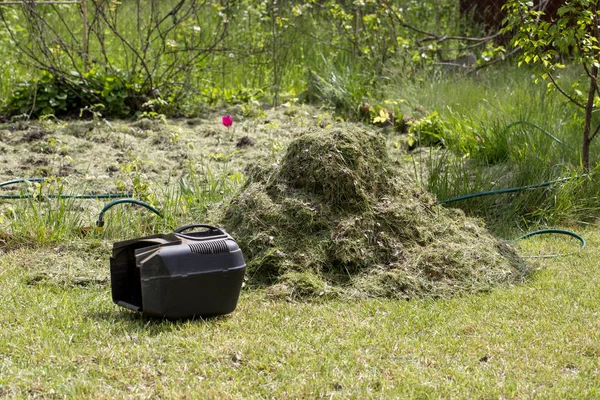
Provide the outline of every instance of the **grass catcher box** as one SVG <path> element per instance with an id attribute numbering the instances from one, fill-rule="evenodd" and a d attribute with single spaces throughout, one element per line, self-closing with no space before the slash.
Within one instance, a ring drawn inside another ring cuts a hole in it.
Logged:
<path id="1" fill-rule="evenodd" d="M 240 248 L 231 236 L 221 229 L 212 226 L 196 224 L 183 227 L 170 234 L 160 234 L 114 243 L 110 261 L 112 296 L 114 302 L 118 305 L 151 316 L 171 318 L 187 318 L 195 316 L 211 316 L 231 313 L 236 307 L 244 276 L 246 265 Z M 200 230 L 184 234 L 183 232 L 193 228 L 200 228 Z"/>

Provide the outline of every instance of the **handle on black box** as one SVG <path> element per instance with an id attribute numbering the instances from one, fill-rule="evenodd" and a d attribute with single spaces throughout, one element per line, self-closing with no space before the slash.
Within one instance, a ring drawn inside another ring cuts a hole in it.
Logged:
<path id="1" fill-rule="evenodd" d="M 226 233 L 222 230 L 214 226 L 203 224 L 190 224 L 192 225 L 187 225 L 179 228 L 174 231 L 176 233 L 181 233 L 187 230 L 200 227 L 203 228 L 207 228 L 211 230 L 215 230 L 219 232 L 220 234 L 224 234 Z"/>

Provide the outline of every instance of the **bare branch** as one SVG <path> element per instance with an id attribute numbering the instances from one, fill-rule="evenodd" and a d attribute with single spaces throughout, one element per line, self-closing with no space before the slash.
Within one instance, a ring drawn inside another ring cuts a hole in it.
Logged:
<path id="1" fill-rule="evenodd" d="M 551 81 L 556 89 L 571 102 L 577 106 L 583 109 L 586 109 L 585 105 L 580 102 L 567 93 L 557 82 L 552 74 L 548 72 L 548 76 Z"/>
<path id="2" fill-rule="evenodd" d="M 468 72 L 470 73 L 474 73 L 482 69 L 486 68 L 506 59 L 513 56 L 514 55 L 521 50 L 521 48 L 517 46 L 511 51 L 507 54 L 505 55 L 501 58 L 497 58 L 490 61 L 484 64 L 480 65 L 479 65 L 471 71 Z"/>
<path id="3" fill-rule="evenodd" d="M 143 68 L 146 73 L 146 78 L 148 81 L 150 90 L 154 89 L 153 88 L 153 83 L 151 73 L 141 54 L 138 51 L 121 33 L 117 28 L 115 24 L 111 23 L 106 13 L 101 9 L 100 15 L 111 30 L 113 34 L 118 37 L 124 47 L 132 51 L 137 58 L 140 62 Z M 100 10 L 100 8 L 97 9 Z"/>
<path id="4" fill-rule="evenodd" d="M 419 40 L 416 42 L 422 44 L 431 41 L 436 41 L 437 43 L 441 43 L 448 40 L 467 41 L 475 42 L 476 44 L 472 46 L 476 46 L 487 43 L 501 36 L 502 34 L 498 33 L 493 35 L 484 37 L 479 37 L 457 36 L 447 36 L 449 35 L 439 36 L 431 34 L 429 36 Z M 409 25 L 405 24 L 404 26 L 410 29 Z"/>
<path id="5" fill-rule="evenodd" d="M 598 124 L 595 129 L 591 136 L 590 137 L 590 141 L 592 141 L 596 136 L 599 133 L 600 129 L 600 124 Z"/>
<path id="6" fill-rule="evenodd" d="M 479 37 L 460 36 L 438 35 L 418 28 L 409 24 L 396 13 L 389 12 L 400 26 L 421 34 L 426 36 L 416 42 L 421 44 L 430 41 L 436 41 L 438 44 L 448 40 L 467 41 L 477 42 L 477 44 L 485 44 L 502 35 L 499 33 L 489 36 L 477 38 Z M 382 2 L 391 12 L 392 8 L 389 0 L 385 0 Z"/>

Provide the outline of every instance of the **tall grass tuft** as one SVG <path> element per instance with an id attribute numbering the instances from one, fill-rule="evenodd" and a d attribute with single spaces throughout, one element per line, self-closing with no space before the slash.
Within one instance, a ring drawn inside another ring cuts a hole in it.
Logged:
<path id="1" fill-rule="evenodd" d="M 243 182 L 243 177 L 239 174 L 230 173 L 226 167 L 221 170 L 214 169 L 208 164 L 204 164 L 199 167 L 189 166 L 183 175 L 168 182 L 160 184 L 152 185 L 150 191 L 145 194 L 147 201 L 161 212 L 162 218 L 137 206 L 128 206 L 117 208 L 108 215 L 106 227 L 103 233 L 104 237 L 114 239 L 140 236 L 171 231 L 181 226 L 196 223 L 212 223 L 222 203 L 237 192 Z"/>
<path id="2" fill-rule="evenodd" d="M 76 236 L 77 229 L 81 226 L 82 219 L 81 210 L 77 205 L 75 199 L 67 199 L 63 198 L 40 200 L 33 198 L 14 200 L 12 206 L 6 214 L 9 220 L 10 235 L 6 239 L 28 246 L 37 245 L 45 245 L 71 239 Z"/>

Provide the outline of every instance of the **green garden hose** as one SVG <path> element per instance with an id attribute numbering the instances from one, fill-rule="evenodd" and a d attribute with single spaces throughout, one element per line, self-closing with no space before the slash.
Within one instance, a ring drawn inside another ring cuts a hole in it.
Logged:
<path id="1" fill-rule="evenodd" d="M 44 181 L 44 178 L 24 178 L 22 179 L 17 179 L 4 182 L 0 183 L 0 187 L 6 186 L 18 183 L 27 182 L 40 182 Z"/>
<path id="2" fill-rule="evenodd" d="M 104 226 L 104 222 L 103 218 L 106 211 L 108 211 L 112 207 L 118 204 L 126 203 L 130 203 L 139 205 L 144 207 L 153 212 L 162 218 L 162 215 L 160 211 L 148 204 L 139 200 L 128 198 L 126 199 L 121 199 L 115 200 L 111 202 L 104 206 L 100 213 L 96 222 L 96 226 L 100 228 Z"/>
<path id="3" fill-rule="evenodd" d="M 583 175 L 545 182 L 540 184 L 536 184 L 519 187 L 509 188 L 483 192 L 479 192 L 460 196 L 443 200 L 437 202 L 437 204 L 445 204 L 477 197 L 514 192 L 550 186 L 554 184 L 561 183 L 574 178 L 587 177 L 587 173 Z M 576 233 L 571 231 L 558 229 L 545 229 L 527 233 L 513 240 L 515 242 L 535 235 L 544 234 L 564 234 L 576 238 L 581 242 L 581 251 L 587 246 L 584 238 Z M 564 256 L 573 254 L 573 252 L 565 254 L 557 254 L 538 256 L 524 256 L 524 258 L 548 258 Z"/>
<path id="4" fill-rule="evenodd" d="M 51 198 L 62 198 L 85 199 L 100 199 L 123 198 L 127 198 L 133 195 L 130 193 L 117 193 L 113 194 L 91 194 L 81 195 L 59 194 L 37 195 L 26 194 L 20 195 L 0 195 L 0 199 L 17 199 L 40 198 L 46 197 Z"/>
<path id="5" fill-rule="evenodd" d="M 576 233 L 567 230 L 557 229 L 545 229 L 543 230 L 539 230 L 527 233 L 513 240 L 515 242 L 535 235 L 546 234 L 562 234 L 570 236 L 580 240 L 581 246 L 579 250 L 583 250 L 586 246 L 586 242 L 584 238 Z M 555 254 L 535 256 L 522 256 L 525 258 L 551 258 L 564 256 L 575 253 L 573 252 L 565 254 Z"/>
<path id="6" fill-rule="evenodd" d="M 555 180 L 531 185 L 474 193 L 441 200 L 436 204 L 447 204 L 453 202 L 484 196 L 492 195 L 515 192 L 546 187 L 573 179 L 587 176 L 587 174 L 583 175 Z M 562 234 L 574 237 L 581 242 L 581 246 L 580 250 L 584 249 L 586 245 L 585 239 L 576 233 L 567 230 L 553 229 L 545 229 L 527 233 L 514 240 L 515 241 L 521 240 L 535 235 L 544 234 Z M 567 148 L 572 149 L 568 145 L 537 124 L 523 120 L 518 120 L 506 126 L 505 131 L 507 131 L 514 126 L 519 125 L 527 125 L 537 129 L 549 137 L 556 142 Z M 545 258 L 563 256 L 568 254 L 554 254 L 543 256 L 530 256 L 533 257 Z"/>
<path id="7" fill-rule="evenodd" d="M 467 199 L 485 196 L 492 195 L 507 193 L 522 191 L 532 189 L 547 187 L 556 184 L 565 182 L 574 179 L 578 178 L 587 177 L 587 174 L 569 177 L 551 181 L 544 182 L 539 184 L 535 184 L 519 187 L 507 188 L 489 191 L 473 193 L 438 201 L 438 204 L 445 204 L 457 201 L 465 200 Z"/>
<path id="8" fill-rule="evenodd" d="M 131 194 L 127 193 L 119 193 L 115 194 L 94 194 L 80 195 L 58 194 L 45 195 L 50 198 L 100 199 L 113 198 L 119 198 L 107 204 L 106 204 L 101 211 L 96 222 L 97 227 L 104 227 L 104 215 L 109 209 L 118 204 L 128 203 L 140 205 L 162 217 L 162 213 L 150 205 L 142 201 L 130 198 Z M 576 177 L 560 179 L 526 186 L 502 189 L 490 191 L 473 193 L 439 201 L 437 204 L 445 204 L 477 197 L 522 191 L 532 189 L 546 187 L 572 179 L 580 177 L 586 177 L 587 175 L 576 176 Z M 578 239 L 581 243 L 580 251 L 586 247 L 585 239 L 581 236 L 571 231 L 556 229 L 546 229 L 527 233 L 513 240 L 518 241 L 535 235 L 544 234 L 564 234 Z M 0 187 L 23 182 L 42 182 L 45 178 L 25 178 L 23 179 L 17 179 L 0 183 Z M 21 199 L 35 197 L 29 194 L 27 195 L 1 195 L 0 199 Z M 534 257 L 545 258 L 563 256 L 568 254 L 553 254 L 555 255 L 537 256 L 531 256 Z M 519 123 L 529 124 L 543 130 L 543 129 L 536 125 L 525 121 L 517 121 L 506 128 Z M 553 138 L 560 143 L 565 144 L 548 133 Z"/>
<path id="9" fill-rule="evenodd" d="M 80 195 L 64 194 L 61 193 L 57 194 L 48 194 L 43 196 L 39 195 L 26 194 L 12 195 L 0 195 L 0 199 L 23 199 L 43 197 L 54 198 L 62 198 L 85 199 L 100 199 L 123 198 L 131 197 L 133 195 L 130 193 L 98 194 L 88 194 Z M 46 178 L 24 178 L 7 181 L 0 183 L 0 187 L 6 186 L 19 183 L 28 182 L 43 182 Z"/>
<path id="10" fill-rule="evenodd" d="M 45 197 L 50 198 L 61 198 L 84 199 L 111 199 L 116 198 L 119 200 L 115 200 L 105 205 L 99 215 L 96 225 L 99 227 L 104 227 L 104 222 L 103 218 L 106 211 L 117 204 L 126 203 L 131 203 L 143 206 L 161 217 L 163 216 L 160 211 L 148 204 L 142 201 L 130 198 L 133 194 L 129 193 L 99 194 L 93 194 L 75 195 L 58 193 L 60 194 L 48 194 L 43 196 L 39 195 L 26 194 L 14 195 L 0 195 L 0 199 L 24 199 Z M 13 184 L 27 182 L 41 182 L 45 180 L 44 178 L 25 178 L 21 179 L 16 179 L 0 183 L 0 187 L 7 186 Z"/>
<path id="11" fill-rule="evenodd" d="M 518 125 L 528 125 L 535 128 L 539 130 L 545 134 L 558 143 L 562 145 L 567 148 L 571 149 L 571 147 L 566 144 L 562 141 L 537 124 L 528 121 L 522 120 L 511 123 L 507 127 L 506 125 L 505 131 L 507 131 L 512 127 Z"/>

